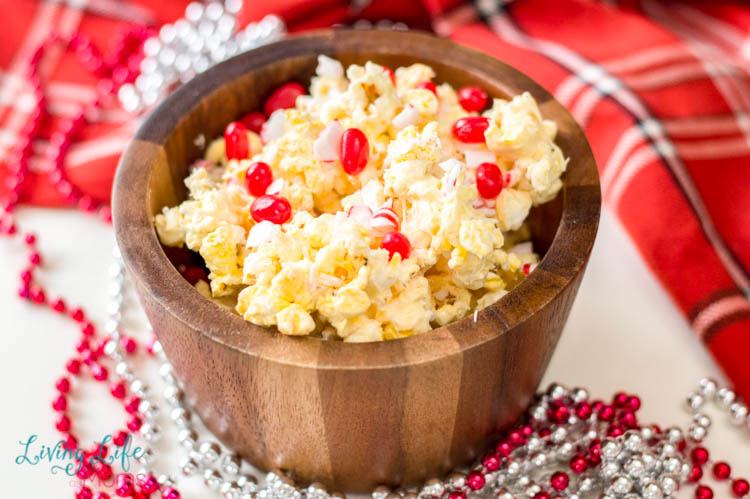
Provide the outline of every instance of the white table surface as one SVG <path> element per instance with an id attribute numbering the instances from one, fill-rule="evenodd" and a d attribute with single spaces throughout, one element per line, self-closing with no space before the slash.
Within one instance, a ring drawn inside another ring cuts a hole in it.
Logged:
<path id="1" fill-rule="evenodd" d="M 643 402 L 641 421 L 686 426 L 688 418 L 682 407 L 685 394 L 695 387 L 700 377 L 711 376 L 723 381 L 719 371 L 653 276 L 648 271 L 618 221 L 605 210 L 594 251 L 569 320 L 543 383 L 557 381 L 566 385 L 587 387 L 595 397 L 608 397 L 619 389 L 639 394 Z M 14 460 L 23 450 L 19 442 L 36 433 L 40 443 L 54 444 L 59 438 L 53 427 L 54 414 L 50 404 L 55 392 L 53 382 L 62 372 L 65 360 L 70 356 L 79 333 L 73 324 L 50 311 L 39 309 L 17 298 L 18 274 L 26 257 L 20 237 L 12 241 L 0 237 L 0 315 L 3 319 L 0 369 L 3 390 L 0 408 L 0 496 L 13 499 L 73 497 L 69 477 L 51 474 L 49 464 L 17 465 Z M 95 218 L 71 211 L 26 208 L 19 211 L 19 225 L 38 232 L 45 263 L 39 279 L 52 294 L 59 290 L 72 304 L 81 303 L 100 326 L 106 315 L 107 268 L 111 261 L 113 231 Z M 125 425 L 124 413 L 106 393 L 104 385 L 85 382 L 80 397 L 70 397 L 71 412 L 78 434 L 86 445 Z M 750 475 L 750 432 L 730 426 L 725 416 L 709 410 L 715 421 L 707 444 L 713 453 L 727 458 L 744 476 Z M 173 445 L 175 434 L 167 430 L 157 446 L 157 471 L 174 473 L 182 451 Z M 210 498 L 197 477 L 179 481 L 184 498 Z M 142 335 L 142 315 L 126 320 L 135 336 Z M 729 497 L 726 485 L 717 489 L 716 497 Z M 145 368 L 151 379 L 155 379 L 152 362 Z M 683 491 L 681 497 L 693 496 Z"/>

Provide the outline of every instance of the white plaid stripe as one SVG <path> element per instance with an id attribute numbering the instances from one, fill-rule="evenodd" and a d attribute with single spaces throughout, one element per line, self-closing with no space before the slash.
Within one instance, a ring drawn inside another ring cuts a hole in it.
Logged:
<path id="1" fill-rule="evenodd" d="M 639 98 L 611 75 L 606 75 L 601 78 L 614 79 L 616 84 L 606 84 L 603 94 L 608 95 L 634 116 L 642 123 L 646 122 L 650 125 L 642 128 L 653 149 L 670 168 L 699 219 L 704 233 L 729 274 L 745 295 L 750 297 L 750 279 L 742 267 L 736 260 L 716 229 L 695 185 L 685 167 L 675 153 L 675 148 L 665 133 L 664 127 L 650 114 Z M 528 49 L 539 51 L 574 72 L 580 74 L 592 67 L 598 68 L 595 72 L 607 72 L 601 67 L 587 61 L 566 47 L 550 41 L 534 39 L 519 31 L 505 13 L 501 11 L 489 17 L 489 23 L 499 36 L 509 42 Z M 613 186 L 615 193 L 624 191 L 633 175 L 621 175 L 622 187 Z M 634 162 L 639 168 L 632 167 L 628 169 L 636 171 L 649 163 L 644 152 L 642 161 Z M 593 88 L 598 88 L 600 80 L 592 83 Z M 609 87 L 616 87 L 612 92 Z M 614 199 L 619 200 L 618 194 Z"/>
<path id="2" fill-rule="evenodd" d="M 750 305 L 747 300 L 741 296 L 736 295 L 723 298 L 716 301 L 705 307 L 695 318 L 692 323 L 692 327 L 700 337 L 703 337 L 712 326 L 726 317 L 737 313 L 746 312 L 750 312 Z"/>
<path id="3" fill-rule="evenodd" d="M 737 113 L 741 115 L 742 120 L 738 120 L 737 116 L 729 115 L 705 116 L 701 117 L 689 118 L 665 119 L 663 123 L 669 135 L 674 137 L 685 136 L 713 136 L 734 134 L 738 134 L 742 132 L 738 121 L 750 119 L 749 113 Z"/>
<path id="4" fill-rule="evenodd" d="M 607 61 L 601 64 L 612 73 L 624 73 L 634 71 L 641 71 L 653 66 L 674 62 L 683 59 L 692 58 L 692 55 L 681 45 L 667 45 L 646 48 L 642 51 Z"/>
<path id="5" fill-rule="evenodd" d="M 692 25 L 709 33 L 713 36 L 715 43 L 723 44 L 740 52 L 746 40 L 746 33 L 735 26 L 715 18 L 697 9 L 690 6 L 675 2 L 670 7 L 670 12 L 675 19 L 680 19 L 684 23 Z"/>

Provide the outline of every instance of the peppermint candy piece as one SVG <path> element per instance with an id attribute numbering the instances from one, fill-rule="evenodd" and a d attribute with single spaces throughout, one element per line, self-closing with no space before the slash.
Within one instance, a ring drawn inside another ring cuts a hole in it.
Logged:
<path id="1" fill-rule="evenodd" d="M 364 205 L 352 205 L 347 211 L 347 217 L 359 224 L 365 227 L 370 226 L 371 219 L 373 216 L 373 212 L 368 206 Z"/>
<path id="2" fill-rule="evenodd" d="M 338 120 L 334 120 L 326 125 L 326 126 L 315 141 L 313 145 L 313 150 L 315 158 L 321 161 L 335 161 L 339 159 L 339 153 L 341 138 L 344 130 Z"/>
<path id="3" fill-rule="evenodd" d="M 391 202 L 391 206 L 385 206 L 377 210 L 372 216 L 370 223 L 371 230 L 377 235 L 381 235 L 398 230 L 400 226 L 400 221 L 398 216 L 392 208 L 392 199 Z"/>
<path id="4" fill-rule="evenodd" d="M 285 109 L 278 109 L 271 114 L 269 118 L 263 126 L 261 130 L 261 137 L 264 143 L 267 144 L 279 138 L 284 134 L 285 126 Z"/>
<path id="5" fill-rule="evenodd" d="M 392 123 L 394 127 L 400 130 L 418 123 L 420 118 L 419 112 L 411 104 L 407 104 L 404 108 L 398 115 L 393 118 Z"/>
<path id="6" fill-rule="evenodd" d="M 271 240 L 275 234 L 281 230 L 279 225 L 267 220 L 265 220 L 258 223 L 251 228 L 248 234 L 246 245 L 247 248 L 257 247 Z"/>

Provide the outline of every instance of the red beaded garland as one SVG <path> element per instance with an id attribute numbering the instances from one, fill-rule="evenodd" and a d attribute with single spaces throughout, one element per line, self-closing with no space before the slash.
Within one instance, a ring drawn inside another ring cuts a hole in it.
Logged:
<path id="1" fill-rule="evenodd" d="M 691 450 L 690 455 L 691 460 L 696 464 L 701 466 L 708 462 L 709 458 L 709 453 L 704 447 L 698 446 Z"/>
<path id="2" fill-rule="evenodd" d="M 552 474 L 550 478 L 550 483 L 553 488 L 558 491 L 561 491 L 567 488 L 569 484 L 569 477 L 567 473 L 559 471 Z"/>
<path id="3" fill-rule="evenodd" d="M 734 496 L 739 498 L 747 496 L 750 492 L 750 485 L 747 480 L 743 479 L 735 479 L 732 483 L 732 492 Z"/>
<path id="4" fill-rule="evenodd" d="M 467 485 L 473 490 L 478 490 L 485 486 L 485 478 L 482 472 L 476 470 L 471 472 L 467 476 Z"/>
<path id="5" fill-rule="evenodd" d="M 586 457 L 581 454 L 577 454 L 570 459 L 569 464 L 570 469 L 574 472 L 579 474 L 583 472 L 587 469 L 588 465 L 588 461 L 587 461 Z"/>
<path id="6" fill-rule="evenodd" d="M 712 489 L 708 487 L 703 485 L 699 485 L 695 491 L 695 495 L 696 499 L 713 499 L 713 493 Z"/>
<path id="7" fill-rule="evenodd" d="M 702 468 L 698 465 L 694 465 L 692 468 L 688 477 L 688 481 L 694 483 L 698 482 L 703 476 L 703 472 Z"/>
<path id="8" fill-rule="evenodd" d="M 731 467 L 725 462 L 721 461 L 714 464 L 713 469 L 713 473 L 714 477 L 718 480 L 725 480 L 729 478 L 731 474 Z"/>

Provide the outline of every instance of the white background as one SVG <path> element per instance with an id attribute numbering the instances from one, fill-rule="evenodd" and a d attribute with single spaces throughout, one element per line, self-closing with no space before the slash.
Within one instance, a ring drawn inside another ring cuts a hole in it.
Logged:
<path id="1" fill-rule="evenodd" d="M 685 394 L 694 388 L 701 377 L 712 376 L 724 382 L 717 368 L 659 285 L 646 268 L 622 228 L 610 213 L 603 213 L 599 236 L 575 305 L 543 384 L 556 381 L 566 385 L 587 387 L 595 397 L 608 397 L 620 390 L 638 393 L 643 401 L 640 421 L 687 427 L 688 417 L 683 409 Z M 48 310 L 37 308 L 17 298 L 18 276 L 26 257 L 21 238 L 1 239 L 0 244 L 0 307 L 2 341 L 0 348 L 0 377 L 3 387 L 0 408 L 0 496 L 8 498 L 68 498 L 74 496 L 67 477 L 50 474 L 49 464 L 15 465 L 15 457 L 23 451 L 18 442 L 38 433 L 40 443 L 54 444 L 59 438 L 53 424 L 55 415 L 50 405 L 55 393 L 53 383 L 61 374 L 79 335 L 73 323 Z M 41 253 L 45 259 L 39 279 L 50 293 L 60 292 L 70 303 L 83 305 L 99 326 L 106 316 L 107 274 L 114 237 L 111 229 L 92 216 L 64 210 L 23 209 L 19 213 L 19 226 L 38 233 Z M 69 400 L 74 427 L 85 446 L 124 425 L 124 412 L 113 402 L 104 385 L 87 382 Z M 713 454 L 728 459 L 740 475 L 750 476 L 750 431 L 729 426 L 726 416 L 712 409 L 713 429 L 707 443 Z M 157 471 L 175 473 L 181 451 L 171 444 L 176 434 L 165 429 L 163 441 L 157 444 Z M 180 480 L 184 498 L 210 498 L 197 478 Z M 142 337 L 142 316 L 129 321 L 131 334 Z M 715 497 L 729 497 L 727 484 L 717 488 Z M 680 497 L 693 497 L 685 489 Z M 153 364 L 144 368 L 153 375 Z"/>

